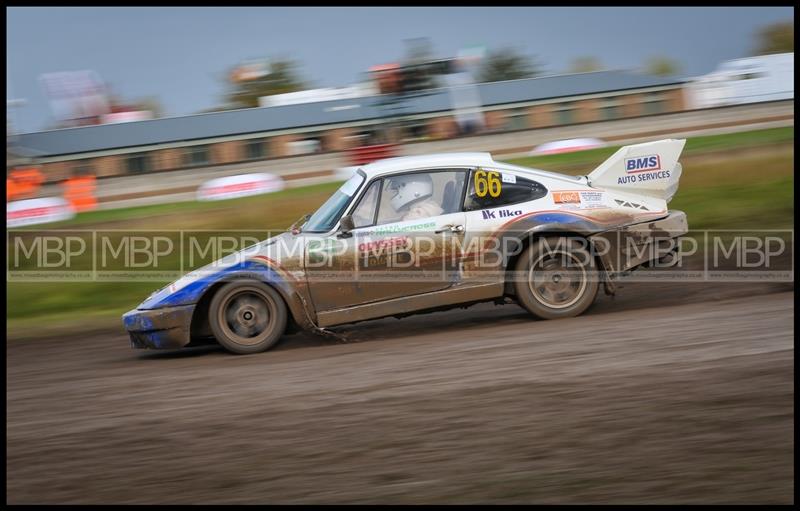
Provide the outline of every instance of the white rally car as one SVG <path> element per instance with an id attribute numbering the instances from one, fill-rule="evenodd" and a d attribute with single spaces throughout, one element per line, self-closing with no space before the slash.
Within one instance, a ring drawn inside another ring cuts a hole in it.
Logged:
<path id="1" fill-rule="evenodd" d="M 677 189 L 681 168 L 678 162 L 685 140 L 666 140 L 623 147 L 587 176 L 570 176 L 497 162 L 487 153 L 458 153 L 386 159 L 361 167 L 303 224 L 195 271 L 158 291 L 122 318 L 134 348 L 176 348 L 214 340 L 236 354 L 269 350 L 290 326 L 324 332 L 325 327 L 389 316 L 398 316 L 488 301 L 515 301 L 539 318 L 552 319 L 579 315 L 592 304 L 601 285 L 611 294 L 617 277 L 642 266 L 672 265 L 678 261 L 677 239 L 688 231 L 685 213 L 666 207 Z"/>

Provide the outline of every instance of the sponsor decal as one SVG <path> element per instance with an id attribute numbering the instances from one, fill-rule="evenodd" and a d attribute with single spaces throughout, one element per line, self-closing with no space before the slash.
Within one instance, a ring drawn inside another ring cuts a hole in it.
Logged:
<path id="1" fill-rule="evenodd" d="M 405 236 L 400 237 L 390 238 L 380 240 L 363 242 L 358 245 L 358 250 L 362 252 L 369 252 L 397 248 L 405 248 L 408 244 L 409 238 Z"/>
<path id="2" fill-rule="evenodd" d="M 512 174 L 502 174 L 502 182 L 505 183 L 516 184 L 516 176 Z"/>
<path id="3" fill-rule="evenodd" d="M 557 204 L 574 203 L 580 203 L 581 201 L 580 192 L 576 191 L 563 191 L 557 192 L 552 192 L 554 202 Z"/>
<path id="4" fill-rule="evenodd" d="M 512 210 L 505 209 L 496 211 L 485 210 L 481 211 L 484 220 L 500 218 L 506 218 L 511 217 L 518 216 L 522 214 L 522 210 Z"/>
<path id="5" fill-rule="evenodd" d="M 588 207 L 603 207 L 603 193 L 598 191 L 580 191 L 581 203 Z"/>
<path id="6" fill-rule="evenodd" d="M 403 232 L 409 232 L 433 230 L 437 223 L 430 221 L 428 222 L 408 225 L 396 224 L 392 224 L 375 228 L 367 231 L 362 231 L 358 234 L 363 236 L 370 235 L 382 235 Z"/>
<path id="7" fill-rule="evenodd" d="M 482 198 L 486 197 L 488 195 L 493 198 L 499 197 L 502 192 L 502 182 L 499 178 L 501 174 L 496 171 L 487 171 L 478 169 L 474 173 L 474 192 L 477 197 Z"/>
<path id="8" fill-rule="evenodd" d="M 649 211 L 649 210 L 646 206 L 636 203 L 633 202 L 616 199 L 615 198 L 615 202 L 619 205 L 623 207 L 627 207 L 632 208 L 641 209 L 645 211 Z"/>
<path id="9" fill-rule="evenodd" d="M 586 209 L 601 208 L 605 207 L 603 201 L 604 195 L 602 191 L 586 190 L 575 190 L 571 191 L 552 191 L 554 203 L 558 205 L 560 209 Z"/>
<path id="10" fill-rule="evenodd" d="M 650 155 L 646 156 L 642 156 L 630 158 L 626 158 L 624 162 L 626 173 L 631 174 L 645 172 L 649 172 L 661 170 L 661 161 L 659 155 Z"/>
<path id="11" fill-rule="evenodd" d="M 630 184 L 648 181 L 667 179 L 670 177 L 670 170 L 659 171 L 630 175 L 622 176 L 618 178 L 618 184 Z"/>
<path id="12" fill-rule="evenodd" d="M 397 237 L 363 242 L 358 245 L 359 257 L 359 267 L 367 268 L 371 266 L 393 266 L 404 262 L 408 262 L 412 257 L 410 250 L 410 239 L 406 236 Z"/>

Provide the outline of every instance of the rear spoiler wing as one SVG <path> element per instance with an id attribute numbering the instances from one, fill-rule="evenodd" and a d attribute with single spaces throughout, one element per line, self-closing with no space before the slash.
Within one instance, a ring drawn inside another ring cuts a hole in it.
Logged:
<path id="1" fill-rule="evenodd" d="M 617 190 L 621 192 L 636 194 L 669 201 L 677 190 L 682 168 L 678 160 L 686 141 L 685 139 L 668 139 L 658 141 L 632 145 L 622 147 L 587 176 L 590 185 L 600 188 Z"/>

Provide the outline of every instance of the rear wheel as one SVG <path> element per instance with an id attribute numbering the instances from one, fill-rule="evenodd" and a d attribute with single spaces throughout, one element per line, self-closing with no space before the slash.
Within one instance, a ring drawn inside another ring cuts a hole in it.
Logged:
<path id="1" fill-rule="evenodd" d="M 282 298 L 274 289 L 262 283 L 254 281 L 235 281 L 225 285 L 214 295 L 209 308 L 209 321 L 212 332 L 219 343 L 229 351 L 239 354 L 247 354 L 265 351 L 276 344 L 285 330 L 287 321 L 287 310 Z"/>
<path id="2" fill-rule="evenodd" d="M 517 298 L 522 306 L 534 315 L 543 319 L 553 319 L 576 316 L 584 312 L 594 301 L 599 288 L 599 277 L 594 259 L 590 251 L 586 240 L 566 237 L 542 237 L 534 240 L 521 256 L 515 265 L 514 286 Z"/>

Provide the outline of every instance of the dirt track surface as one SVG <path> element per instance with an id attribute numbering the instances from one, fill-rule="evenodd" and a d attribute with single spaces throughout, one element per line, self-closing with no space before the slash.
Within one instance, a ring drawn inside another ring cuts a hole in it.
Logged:
<path id="1" fill-rule="evenodd" d="M 131 351 L 122 331 L 82 338 L 9 341 L 7 349 L 7 503 L 794 503 L 793 284 L 641 285 L 623 287 L 614 300 L 602 296 L 586 316 L 558 321 L 532 321 L 519 307 L 487 305 L 396 320 L 386 319 L 335 329 L 352 341 L 346 344 L 306 334 L 290 336 L 274 351 L 252 356 L 232 356 L 215 347 L 173 352 Z"/>

